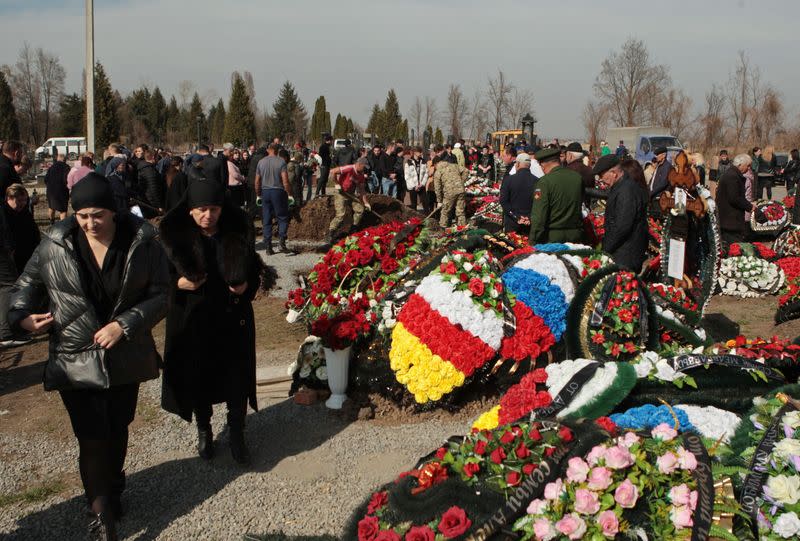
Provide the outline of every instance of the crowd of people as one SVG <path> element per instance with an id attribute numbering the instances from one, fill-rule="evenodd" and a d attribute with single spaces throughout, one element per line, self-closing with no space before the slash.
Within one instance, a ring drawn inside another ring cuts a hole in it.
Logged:
<path id="1" fill-rule="evenodd" d="M 164 375 L 162 407 L 197 426 L 197 454 L 210 461 L 216 453 L 211 421 L 214 404 L 226 403 L 231 456 L 242 465 L 250 460 L 243 429 L 248 405 L 255 409 L 255 325 L 252 302 L 260 284 L 262 261 L 256 251 L 255 217 L 261 214 L 265 254 L 273 256 L 273 221 L 277 225 L 278 251 L 289 254 L 287 239 L 290 209 L 333 191 L 334 216 L 328 230 L 333 241 L 350 210 L 355 230 L 370 207 L 370 194 L 383 194 L 435 216 L 442 227 L 467 224 L 465 182 L 471 174 L 499 183 L 503 230 L 527 236 L 532 244 L 587 242 L 583 219 L 597 200 L 604 200 L 605 232 L 601 246 L 621 268 L 641 270 L 648 245 L 648 214 L 667 186 L 671 166 L 666 148 L 656 148 L 654 161 L 643 167 L 622 148 L 613 152 L 604 144 L 596 155 L 576 143 L 534 147 L 523 143 L 505 145 L 500 153 L 489 145 L 469 146 L 462 140 L 451 145 L 407 146 L 401 141 L 356 150 L 349 140 L 336 150 L 329 135 L 314 152 L 299 140 L 289 149 L 276 139 L 266 146 L 241 149 L 226 143 L 216 155 L 205 144 L 185 156 L 139 144 L 131 153 L 118 143 L 109 145 L 100 157 L 88 152 L 71 164 L 59 154 L 45 175 L 49 228 L 41 234 L 32 215 L 33 200 L 20 180 L 26 171 L 24 147 L 15 140 L 0 147 L 0 186 L 6 197 L 0 217 L 0 304 L 0 347 L 23 343 L 38 333 L 49 332 L 50 356 L 44 375 L 45 389 L 59 392 L 79 443 L 79 468 L 91 516 L 90 530 L 95 539 L 116 539 L 116 522 L 121 518 L 129 424 L 133 421 L 140 383 Z M 712 171 L 723 238 L 728 243 L 746 239 L 748 214 L 764 190 L 769 199 L 775 170 L 775 151 L 769 147 L 729 159 L 726 151 L 720 152 L 717 167 Z M 800 177 L 798 151 L 793 149 L 784 174 L 790 189 Z M 163 359 L 152 337 L 153 326 L 166 317 L 166 338 Z M 691 164 L 701 182 L 707 181 L 703 156 L 694 153 Z"/>

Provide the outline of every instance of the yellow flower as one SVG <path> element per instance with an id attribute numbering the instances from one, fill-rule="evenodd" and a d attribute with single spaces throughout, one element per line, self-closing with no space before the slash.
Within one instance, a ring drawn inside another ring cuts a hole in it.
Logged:
<path id="1" fill-rule="evenodd" d="M 494 430 L 499 424 L 499 416 L 500 406 L 498 405 L 479 416 L 479 418 L 474 423 L 472 427 L 473 429 L 482 430 Z"/>

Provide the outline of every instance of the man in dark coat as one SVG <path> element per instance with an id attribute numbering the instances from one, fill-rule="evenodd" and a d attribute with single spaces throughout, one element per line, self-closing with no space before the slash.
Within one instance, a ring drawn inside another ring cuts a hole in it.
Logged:
<path id="1" fill-rule="evenodd" d="M 333 139 L 330 134 L 326 134 L 323 141 L 318 150 L 321 161 L 315 196 L 318 197 L 326 194 L 326 187 L 332 163 L 331 148 L 331 143 Z"/>
<path id="2" fill-rule="evenodd" d="M 516 173 L 512 175 L 507 175 L 503 180 L 500 191 L 500 203 L 503 210 L 503 223 L 505 232 L 513 232 L 528 236 L 530 229 L 530 218 L 534 192 L 538 178 L 530 172 L 531 158 L 527 153 L 522 153 L 516 156 Z"/>
<path id="3" fill-rule="evenodd" d="M 145 218 L 151 218 L 163 213 L 164 205 L 164 183 L 162 178 L 156 169 L 156 157 L 154 151 L 146 150 L 142 159 L 137 162 L 138 174 L 138 184 L 140 192 L 138 195 L 142 197 L 143 201 L 147 206 L 142 208 Z"/>
<path id="4" fill-rule="evenodd" d="M 212 404 L 227 403 L 231 453 L 237 462 L 244 464 L 250 460 L 244 437 L 244 426 L 247 403 L 256 410 L 255 379 L 255 328 L 252 301 L 260 285 L 261 260 L 255 251 L 255 236 L 253 226 L 246 213 L 225 199 L 223 187 L 213 180 L 201 179 L 190 180 L 184 202 L 169 212 L 160 223 L 161 238 L 171 264 L 172 286 L 170 310 L 167 316 L 164 367 L 163 407 L 189 421 L 195 416 L 198 428 L 198 452 L 205 460 L 213 457 L 213 435 L 211 428 Z"/>
<path id="5" fill-rule="evenodd" d="M 592 171 L 600 177 L 600 182 L 609 187 L 608 198 L 605 213 L 605 234 L 603 238 L 603 250 L 610 255 L 617 265 L 638 273 L 645 260 L 648 241 L 648 224 L 647 219 L 648 197 L 646 189 L 635 182 L 619 166 L 619 159 L 614 155 L 607 155 L 600 158 Z"/>
<path id="6" fill-rule="evenodd" d="M 671 165 L 667 159 L 667 147 L 657 147 L 654 151 L 654 162 L 655 169 L 652 176 L 650 186 L 651 191 L 650 195 L 651 199 L 657 198 L 669 187 L 668 176 L 671 169 Z"/>
<path id="7" fill-rule="evenodd" d="M 566 151 L 566 168 L 576 172 L 581 176 L 584 193 L 588 190 L 593 189 L 595 185 L 595 176 L 591 168 L 583 163 L 584 153 L 581 144 L 577 142 L 573 142 L 568 145 Z M 584 194 L 584 202 L 588 207 L 590 202 L 588 198 Z"/>
<path id="8" fill-rule="evenodd" d="M 358 156 L 357 151 L 353 148 L 351 140 L 347 139 L 344 147 L 337 149 L 333 165 L 337 167 L 341 167 L 354 164 Z"/>
<path id="9" fill-rule="evenodd" d="M 732 243 L 743 242 L 747 238 L 748 226 L 744 218 L 745 213 L 754 210 L 755 206 L 745 198 L 745 179 L 744 174 L 751 165 L 752 159 L 746 154 L 740 154 L 734 158 L 731 167 L 727 168 L 719 180 L 716 192 L 716 201 L 718 208 L 721 236 L 724 244 L 728 245 Z"/>
<path id="10" fill-rule="evenodd" d="M 65 155 L 59 154 L 54 162 L 48 170 L 45 176 L 44 183 L 45 183 L 49 217 L 51 224 L 55 222 L 56 213 L 58 213 L 58 219 L 62 220 L 66 218 L 69 198 L 69 190 L 67 184 L 67 178 L 70 168 L 66 161 Z"/>
<path id="11" fill-rule="evenodd" d="M 202 167 L 205 173 L 207 179 L 216 181 L 222 186 L 226 188 L 228 184 L 228 171 L 227 164 L 224 158 L 212 156 L 207 145 L 200 145 L 197 153 L 203 156 L 202 163 Z"/>
<path id="12" fill-rule="evenodd" d="M 8 187 L 16 183 L 21 183 L 21 180 L 14 166 L 20 163 L 24 154 L 23 145 L 17 141 L 8 141 L 3 144 L 2 153 L 0 156 L 0 193 L 4 195 Z"/>

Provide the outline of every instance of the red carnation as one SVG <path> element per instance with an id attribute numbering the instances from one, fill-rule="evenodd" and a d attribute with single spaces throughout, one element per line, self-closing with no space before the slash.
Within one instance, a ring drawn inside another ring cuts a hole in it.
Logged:
<path id="1" fill-rule="evenodd" d="M 563 442 L 567 443 L 573 440 L 573 436 L 572 432 L 567 426 L 562 426 L 558 432 L 558 436 Z"/>
<path id="2" fill-rule="evenodd" d="M 618 315 L 620 320 L 625 323 L 630 323 L 633 319 L 633 317 L 631 311 L 627 309 L 623 309 L 619 311 Z"/>
<path id="3" fill-rule="evenodd" d="M 451 261 L 446 264 L 445 271 L 448 274 L 455 274 L 457 270 L 455 263 Z"/>
<path id="4" fill-rule="evenodd" d="M 533 463 L 524 464 L 522 470 L 525 475 L 529 475 L 533 473 L 538 467 L 538 465 Z"/>
<path id="5" fill-rule="evenodd" d="M 367 511 L 370 516 L 385 506 L 388 502 L 388 493 L 384 491 L 373 493 L 370 501 L 368 505 Z"/>
<path id="6" fill-rule="evenodd" d="M 460 272 L 459 278 L 461 282 L 467 282 L 469 279 L 468 275 L 466 273 L 462 272 L 461 274 Z"/>
<path id="7" fill-rule="evenodd" d="M 528 458 L 531 454 L 530 450 L 524 445 L 524 442 L 520 442 L 515 451 L 516 456 L 520 459 Z"/>
<path id="8" fill-rule="evenodd" d="M 482 296 L 485 290 L 484 284 L 481 279 L 476 277 L 469 281 L 469 290 L 476 296 Z"/>
<path id="9" fill-rule="evenodd" d="M 534 428 L 533 427 L 529 433 L 529 437 L 532 441 L 536 442 L 541 441 L 542 437 L 538 429 Z"/>
<path id="10" fill-rule="evenodd" d="M 506 458 L 506 453 L 502 447 L 499 447 L 493 451 L 490 456 L 491 460 L 496 464 L 501 464 Z"/>
<path id="11" fill-rule="evenodd" d="M 501 443 L 507 444 L 513 442 L 515 438 L 514 434 L 508 431 L 505 431 L 501 437 L 500 439 Z"/>
<path id="12" fill-rule="evenodd" d="M 444 459 L 445 456 L 448 450 L 443 447 L 441 448 L 439 448 L 436 453 L 436 457 L 440 460 Z"/>
<path id="13" fill-rule="evenodd" d="M 594 344 L 602 345 L 605 341 L 605 337 L 603 333 L 604 332 L 598 332 L 593 335 L 591 339 Z"/>
<path id="14" fill-rule="evenodd" d="M 487 442 L 483 440 L 478 440 L 476 444 L 475 445 L 474 450 L 475 454 L 481 456 L 485 453 L 487 445 Z"/>
<path id="15" fill-rule="evenodd" d="M 552 456 L 555 452 L 555 447 L 547 447 L 546 449 L 545 447 L 544 453 L 545 457 L 548 457 Z"/>
<path id="16" fill-rule="evenodd" d="M 471 478 L 481 470 L 479 464 L 473 463 L 468 463 L 464 465 L 463 470 L 464 474 L 469 478 Z"/>
<path id="17" fill-rule="evenodd" d="M 379 518 L 370 516 L 363 519 L 358 523 L 358 541 L 375 541 L 379 531 L 380 531 Z"/>
<path id="18" fill-rule="evenodd" d="M 615 357 L 619 356 L 621 350 L 618 344 L 616 344 L 616 343 L 612 345 L 611 350 L 611 355 Z"/>
<path id="19" fill-rule="evenodd" d="M 435 533 L 426 525 L 413 527 L 406 533 L 405 537 L 405 541 L 435 541 Z"/>
<path id="20" fill-rule="evenodd" d="M 597 419 L 595 423 L 606 431 L 613 435 L 617 430 L 617 426 L 609 417 L 605 416 Z"/>
<path id="21" fill-rule="evenodd" d="M 518 472 L 512 471 L 507 473 L 505 478 L 506 484 L 510 487 L 516 486 L 521 481 L 521 476 Z"/>
<path id="22" fill-rule="evenodd" d="M 457 506 L 453 506 L 446 511 L 442 517 L 438 525 L 438 530 L 444 535 L 446 539 L 452 539 L 462 535 L 469 529 L 472 523 L 468 518 L 465 511 Z"/>

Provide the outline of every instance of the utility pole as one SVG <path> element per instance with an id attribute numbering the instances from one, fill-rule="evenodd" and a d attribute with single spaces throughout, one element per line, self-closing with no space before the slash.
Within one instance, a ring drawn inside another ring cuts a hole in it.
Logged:
<path id="1" fill-rule="evenodd" d="M 95 152 L 95 120 L 94 87 L 95 76 L 94 43 L 93 4 L 93 0 L 86 0 L 86 49 L 85 72 L 86 79 L 85 83 L 86 91 L 86 121 L 87 151 L 91 152 Z"/>

